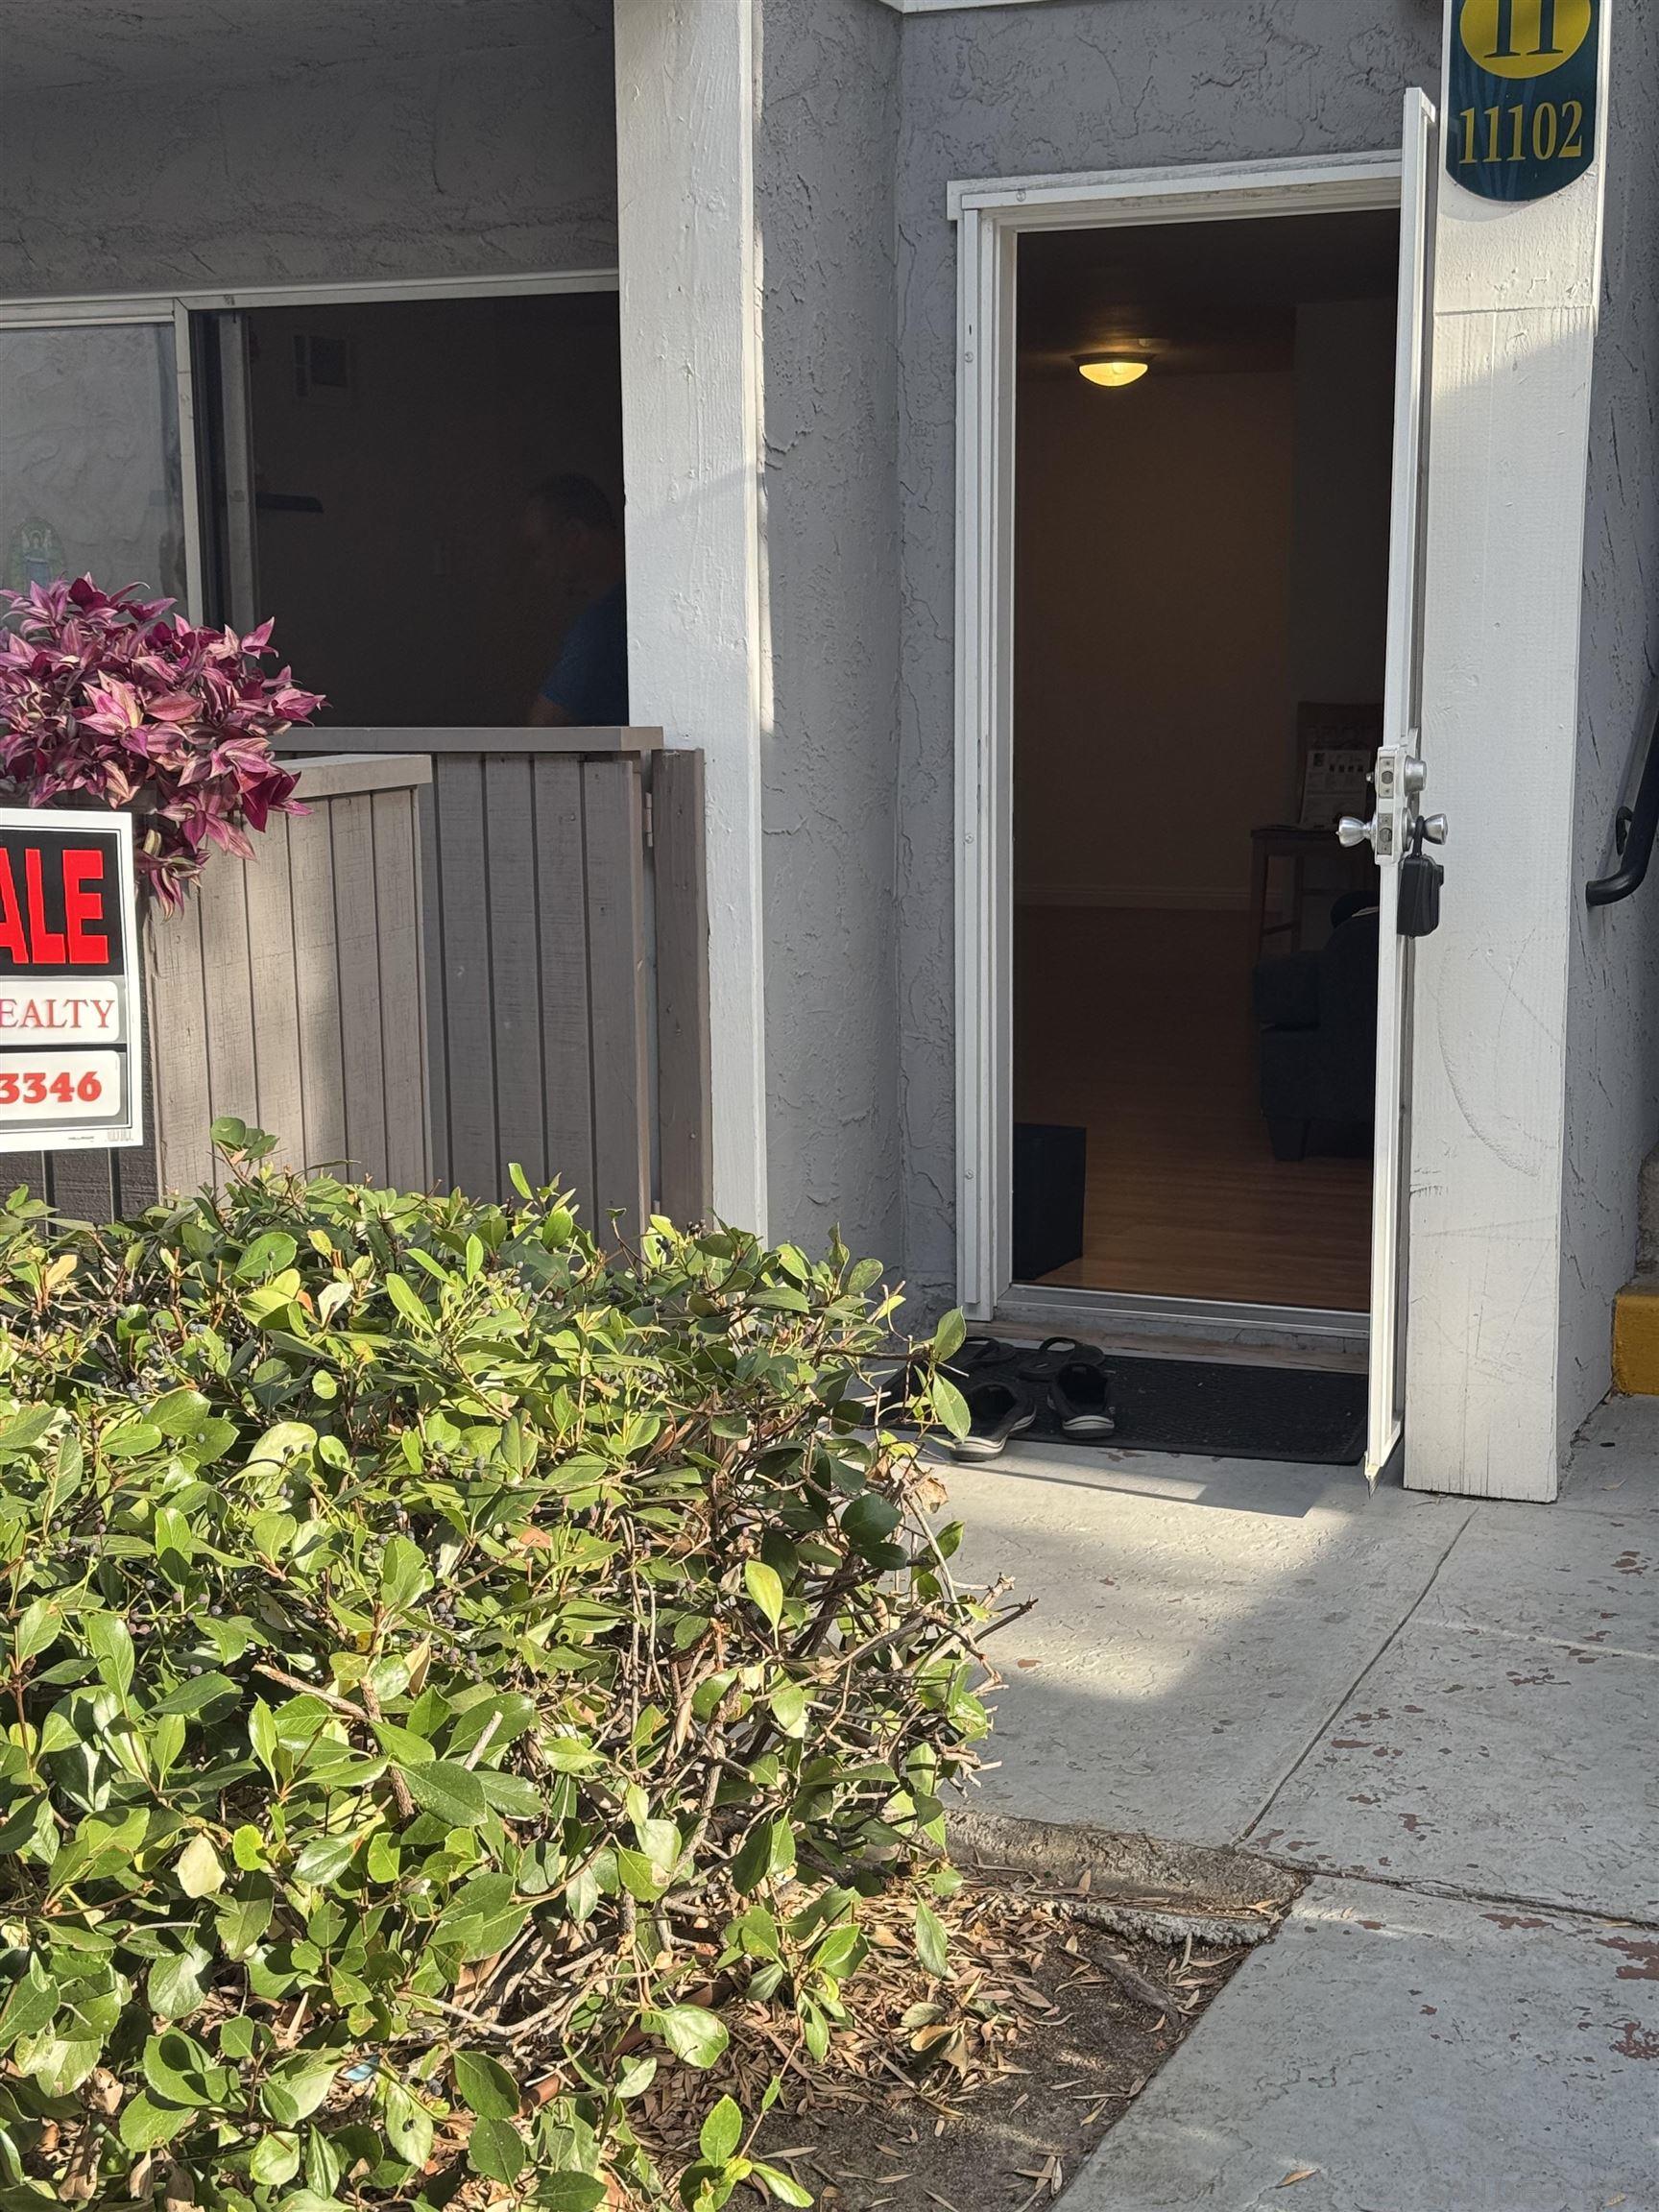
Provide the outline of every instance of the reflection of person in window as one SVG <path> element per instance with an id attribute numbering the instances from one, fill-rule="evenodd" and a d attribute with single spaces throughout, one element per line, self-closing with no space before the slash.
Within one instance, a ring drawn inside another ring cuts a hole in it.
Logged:
<path id="1" fill-rule="evenodd" d="M 628 669 L 623 542 L 611 504 L 597 485 L 581 474 L 560 474 L 540 483 L 529 495 L 523 530 L 535 563 L 562 595 L 582 607 L 565 635 L 558 660 L 529 709 L 531 726 L 605 727 L 628 724 Z"/>

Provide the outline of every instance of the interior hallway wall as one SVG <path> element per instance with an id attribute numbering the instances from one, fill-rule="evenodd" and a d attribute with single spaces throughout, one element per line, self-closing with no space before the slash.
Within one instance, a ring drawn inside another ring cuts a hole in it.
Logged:
<path id="1" fill-rule="evenodd" d="M 1296 386 L 1289 371 L 1158 376 L 1157 371 L 1124 392 L 1098 391 L 1074 373 L 1024 375 L 1018 407 L 1015 807 L 1016 898 L 1032 902 L 1242 909 L 1248 901 L 1251 826 L 1284 819 L 1294 722 L 1288 645 Z"/>
<path id="2" fill-rule="evenodd" d="M 1296 444 L 1290 646 L 1292 697 L 1312 702 L 1382 705 L 1383 693 L 1394 405 L 1396 299 L 1304 302 L 1298 307 L 1295 338 Z"/>
<path id="3" fill-rule="evenodd" d="M 471 0 L 464 11 L 421 0 L 282 0 L 282 6 L 199 11 L 170 24 L 164 6 L 84 17 L 80 40 L 54 11 L 41 11 L 36 40 L 22 46 L 23 26 L 8 30 L 8 74 L 0 90 L 0 295 L 23 296 L 295 280 L 331 282 L 615 266 L 614 114 L 611 0 Z"/>
<path id="4" fill-rule="evenodd" d="M 764 271 L 764 521 L 772 644 L 772 714 L 763 743 L 770 1233 L 818 1246 L 837 1223 L 854 1250 L 902 1270 L 895 921 L 893 896 L 898 842 L 899 605 L 894 183 L 900 17 L 875 0 L 765 0 L 757 201 Z"/>
<path id="5" fill-rule="evenodd" d="M 1659 888 L 1652 878 L 1630 901 L 1592 913 L 1582 902 L 1582 883 L 1616 866 L 1611 830 L 1616 805 L 1633 797 L 1654 711 L 1659 662 L 1659 143 L 1651 125 L 1659 98 L 1659 27 L 1650 9 L 1623 0 L 1613 10 L 1608 168 L 1603 234 L 1603 294 L 1595 353 L 1586 524 L 1570 978 L 1567 996 L 1566 1139 L 1558 1399 L 1562 1444 L 1610 1383 L 1610 1302 L 1634 1268 L 1638 1167 L 1659 1133 Z"/>
<path id="6" fill-rule="evenodd" d="M 1214 0 L 1083 0 L 1066 3 L 902 17 L 901 137 L 899 150 L 900 476 L 904 497 L 899 984 L 906 1266 L 923 1292 L 948 1298 L 956 1281 L 953 828 L 955 250 L 945 200 L 950 180 L 1398 147 L 1404 88 L 1438 85 L 1441 0 L 1292 0 L 1220 6 Z"/>

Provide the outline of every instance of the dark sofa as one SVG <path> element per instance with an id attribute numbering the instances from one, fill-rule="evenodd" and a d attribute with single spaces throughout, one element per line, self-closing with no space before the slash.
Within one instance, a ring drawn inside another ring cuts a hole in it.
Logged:
<path id="1" fill-rule="evenodd" d="M 1254 974 L 1254 1007 L 1259 1024 L 1261 1102 L 1276 1159 L 1300 1160 L 1310 1151 L 1350 1154 L 1369 1148 L 1374 1107 L 1379 914 L 1352 895 L 1333 909 L 1334 932 L 1323 948 L 1260 962 Z"/>

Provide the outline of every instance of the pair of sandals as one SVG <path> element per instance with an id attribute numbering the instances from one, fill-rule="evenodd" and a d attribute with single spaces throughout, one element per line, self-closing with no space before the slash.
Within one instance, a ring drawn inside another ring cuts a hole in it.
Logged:
<path id="1" fill-rule="evenodd" d="M 1034 1427 L 1045 1401 L 1062 1436 L 1080 1442 L 1097 1442 L 1115 1433 L 1116 1419 L 1106 1357 L 1096 1348 L 1068 1337 L 1050 1337 L 1036 1347 L 1011 1346 L 992 1337 L 969 1336 L 943 1368 L 964 1396 L 971 1423 L 966 1436 L 950 1439 L 950 1448 L 958 1459 L 979 1461 L 999 1456 L 1011 1439 Z"/>

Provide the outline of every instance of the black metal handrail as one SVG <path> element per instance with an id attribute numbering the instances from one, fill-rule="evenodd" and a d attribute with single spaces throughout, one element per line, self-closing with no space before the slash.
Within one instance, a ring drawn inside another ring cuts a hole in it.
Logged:
<path id="1" fill-rule="evenodd" d="M 1593 908 L 1609 905 L 1631 896 L 1645 879 L 1659 826 L 1659 713 L 1654 716 L 1642 775 L 1633 805 L 1621 805 L 1615 816 L 1615 842 L 1622 863 L 1616 872 L 1586 883 L 1586 903 Z"/>

